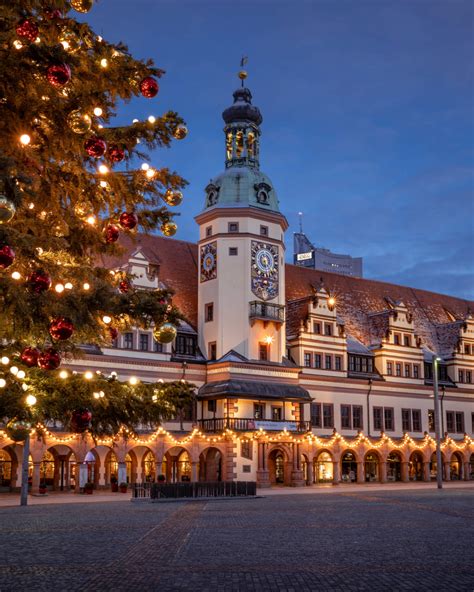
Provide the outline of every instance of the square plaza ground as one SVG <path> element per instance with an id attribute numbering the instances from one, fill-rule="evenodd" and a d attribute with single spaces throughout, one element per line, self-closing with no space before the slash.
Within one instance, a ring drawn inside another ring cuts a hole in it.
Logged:
<path id="1" fill-rule="evenodd" d="M 69 591 L 73 590 L 112 591 L 131 590 L 232 591 L 401 590 L 474 590 L 474 489 L 403 491 L 342 490 L 328 495 L 297 495 L 284 493 L 257 499 L 202 501 L 157 504 L 122 502 L 55 504 L 0 508 L 1 541 L 0 546 L 0 591 L 4 592 L 28 590 Z"/>

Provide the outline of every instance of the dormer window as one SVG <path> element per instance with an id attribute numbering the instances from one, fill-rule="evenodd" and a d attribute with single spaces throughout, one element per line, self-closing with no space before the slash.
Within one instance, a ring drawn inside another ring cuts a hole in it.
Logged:
<path id="1" fill-rule="evenodd" d="M 206 207 L 211 207 L 217 203 L 218 201 L 219 187 L 216 186 L 211 183 L 207 186 L 205 190 L 207 194 L 206 205 Z"/>
<path id="2" fill-rule="evenodd" d="M 265 205 L 269 205 L 269 193 L 272 189 L 271 186 L 266 183 L 259 183 L 254 185 L 254 188 L 256 192 L 256 199 L 258 203 Z"/>
<path id="3" fill-rule="evenodd" d="M 229 222 L 228 225 L 228 232 L 230 233 L 234 233 L 239 232 L 239 224 L 236 222 Z"/>
<path id="4" fill-rule="evenodd" d="M 404 346 L 410 347 L 411 345 L 411 339 L 410 335 L 406 335 L 405 333 L 404 338 Z"/>

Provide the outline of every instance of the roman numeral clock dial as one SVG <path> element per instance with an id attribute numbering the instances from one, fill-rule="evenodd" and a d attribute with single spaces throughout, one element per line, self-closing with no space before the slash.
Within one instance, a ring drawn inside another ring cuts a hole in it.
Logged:
<path id="1" fill-rule="evenodd" d="M 276 298 L 278 294 L 279 264 L 279 250 L 277 246 L 267 243 L 252 241 L 251 248 L 251 290 L 257 297 L 263 300 L 270 300 Z"/>

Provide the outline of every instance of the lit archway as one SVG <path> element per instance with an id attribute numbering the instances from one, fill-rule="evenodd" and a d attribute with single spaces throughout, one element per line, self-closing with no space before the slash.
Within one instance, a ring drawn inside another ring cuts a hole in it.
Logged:
<path id="1" fill-rule="evenodd" d="M 451 457 L 450 464 L 450 480 L 461 480 L 463 477 L 463 461 L 461 456 L 458 452 L 454 452 Z"/>
<path id="2" fill-rule="evenodd" d="M 0 491 L 6 492 L 11 490 L 12 484 L 12 476 L 14 467 L 13 463 L 13 459 L 7 449 L 0 449 Z"/>
<path id="3" fill-rule="evenodd" d="M 396 451 L 392 451 L 387 457 L 387 481 L 401 481 L 401 476 L 402 458 L 400 452 Z"/>
<path id="4" fill-rule="evenodd" d="M 409 474 L 408 475 L 410 481 L 423 481 L 423 454 L 419 451 L 414 451 L 410 456 L 408 467 Z"/>
<path id="5" fill-rule="evenodd" d="M 357 473 L 357 459 L 354 451 L 348 450 L 341 455 L 341 481 L 349 483 L 352 482 L 357 482 L 358 478 Z"/>
<path id="6" fill-rule="evenodd" d="M 221 451 L 211 446 L 202 452 L 199 458 L 199 481 L 218 482 L 223 480 L 223 468 L 222 455 Z"/>
<path id="7" fill-rule="evenodd" d="M 380 459 L 378 454 L 374 451 L 370 451 L 365 455 L 364 464 L 364 477 L 366 482 L 376 482 L 380 480 Z"/>
<path id="8" fill-rule="evenodd" d="M 431 456 L 430 463 L 430 479 L 432 480 L 436 480 L 437 478 L 437 457 L 436 452 L 433 452 Z M 444 481 L 445 477 L 444 463 L 445 461 L 444 454 L 442 453 L 441 452 L 442 474 L 442 478 Z"/>
<path id="9" fill-rule="evenodd" d="M 314 461 L 314 477 L 315 483 L 328 483 L 333 481 L 334 474 L 334 470 L 333 459 L 331 455 L 328 451 L 322 451 Z"/>
<path id="10" fill-rule="evenodd" d="M 288 458 L 286 453 L 283 449 L 277 448 L 272 450 L 268 456 L 268 465 L 270 481 L 272 485 L 288 485 L 290 480 L 290 476 L 288 473 Z"/>
<path id="11" fill-rule="evenodd" d="M 191 481 L 191 461 L 187 450 L 181 447 L 175 446 L 167 451 L 164 457 L 161 469 L 161 473 L 167 482 L 172 482 Z M 159 476 L 159 480 L 163 479 Z"/>

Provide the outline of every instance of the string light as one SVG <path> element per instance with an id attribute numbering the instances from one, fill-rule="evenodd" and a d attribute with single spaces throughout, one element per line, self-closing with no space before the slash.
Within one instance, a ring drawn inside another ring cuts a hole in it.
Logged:
<path id="1" fill-rule="evenodd" d="M 10 369 L 11 374 L 16 375 L 17 375 L 18 371 L 19 371 L 18 367 L 14 366 L 13 365 Z"/>
<path id="2" fill-rule="evenodd" d="M 99 174 L 107 174 L 109 173 L 109 169 L 106 165 L 102 164 L 98 167 Z"/>
<path id="3" fill-rule="evenodd" d="M 71 282 L 67 282 L 64 286 L 65 289 L 69 290 L 73 289 L 73 284 Z"/>
<path id="4" fill-rule="evenodd" d="M 86 292 L 87 291 L 90 289 L 90 284 L 86 282 L 83 284 L 83 288 Z"/>
<path id="5" fill-rule="evenodd" d="M 138 384 L 139 383 L 139 379 L 137 377 L 133 376 L 129 378 L 129 384 L 133 386 Z"/>
<path id="6" fill-rule="evenodd" d="M 6 385 L 6 380 L 2 378 L 0 378 L 0 388 L 4 388 Z"/>
<path id="7" fill-rule="evenodd" d="M 19 40 L 15 40 L 13 43 L 14 47 L 18 50 L 20 50 L 23 46 L 23 45 Z"/>
<path id="8" fill-rule="evenodd" d="M 56 284 L 54 288 L 57 293 L 62 293 L 64 290 L 65 289 L 63 284 L 59 283 L 57 284 Z"/>
<path id="9" fill-rule="evenodd" d="M 62 379 L 67 379 L 69 377 L 69 373 L 65 370 L 61 370 L 59 373 L 59 377 Z"/>
<path id="10" fill-rule="evenodd" d="M 16 375 L 18 379 L 24 379 L 26 376 L 26 374 L 24 370 L 19 370 Z"/>
<path id="11" fill-rule="evenodd" d="M 108 63 L 107 59 L 103 58 L 102 60 L 101 58 L 100 64 L 102 68 L 106 68 L 108 67 Z"/>
<path id="12" fill-rule="evenodd" d="M 27 134 L 22 134 L 20 137 L 20 143 L 26 146 L 26 145 L 30 144 L 31 140 L 31 137 Z"/>
<path id="13" fill-rule="evenodd" d="M 94 374 L 90 371 L 86 371 L 84 374 L 84 378 L 87 380 L 91 380 L 93 378 Z"/>
<path id="14" fill-rule="evenodd" d="M 21 279 L 21 274 L 17 271 L 16 271 L 11 274 L 12 279 L 17 280 Z"/>
<path id="15" fill-rule="evenodd" d="M 150 167 L 151 166 L 147 163 L 142 163 L 141 168 L 144 171 L 148 171 Z"/>
<path id="16" fill-rule="evenodd" d="M 3 356 L 0 361 L 4 365 L 8 365 L 10 361 L 10 360 L 7 356 Z"/>
<path id="17" fill-rule="evenodd" d="M 25 400 L 27 405 L 29 406 L 33 406 L 36 404 L 37 400 L 35 396 L 31 394 L 27 396 Z"/>
<path id="18" fill-rule="evenodd" d="M 150 179 L 154 177 L 156 174 L 156 173 L 155 169 L 151 168 L 149 168 L 146 172 L 146 177 Z"/>
<path id="19" fill-rule="evenodd" d="M 103 113 L 103 112 L 102 108 L 99 107 L 95 107 L 93 111 L 94 115 L 98 117 L 100 117 Z"/>
<path id="20" fill-rule="evenodd" d="M 106 315 L 105 314 L 102 318 L 102 321 L 106 324 L 110 324 L 112 322 L 112 318 L 110 316 Z"/>
<path id="21" fill-rule="evenodd" d="M 151 114 L 148 118 L 148 122 L 152 124 L 156 122 L 156 118 L 152 115 Z"/>
<path id="22" fill-rule="evenodd" d="M 96 222 L 96 217 L 93 215 L 91 215 L 86 218 L 86 222 L 91 225 L 94 225 Z"/>

